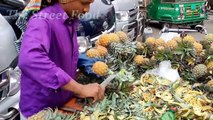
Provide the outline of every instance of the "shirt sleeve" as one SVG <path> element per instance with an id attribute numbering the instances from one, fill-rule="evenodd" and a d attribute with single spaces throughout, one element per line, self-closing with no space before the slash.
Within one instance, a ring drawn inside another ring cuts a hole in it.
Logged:
<path id="1" fill-rule="evenodd" d="M 42 85 L 49 88 L 56 89 L 57 89 L 65 85 L 73 79 L 64 71 L 60 68 L 56 66 L 56 65 L 53 61 L 52 62 L 48 56 L 50 46 L 51 38 L 51 30 L 50 25 L 49 25 L 47 20 L 43 19 L 42 19 L 32 18 L 34 19 L 30 19 L 27 29 L 24 35 L 22 44 L 19 57 L 19 66 L 23 74 L 27 77 L 38 82 Z"/>

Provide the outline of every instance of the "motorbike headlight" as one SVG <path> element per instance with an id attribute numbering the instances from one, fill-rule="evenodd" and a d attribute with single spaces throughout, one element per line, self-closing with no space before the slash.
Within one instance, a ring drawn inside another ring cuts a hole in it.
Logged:
<path id="1" fill-rule="evenodd" d="M 116 20 L 119 21 L 123 22 L 124 21 L 128 21 L 129 17 L 128 12 L 126 11 L 117 11 L 116 14 Z"/>
<path id="2" fill-rule="evenodd" d="M 89 47 L 90 49 L 91 45 L 88 39 L 88 38 L 81 36 L 76 39 L 78 39 L 79 49 L 79 53 L 82 53 L 85 52 Z"/>

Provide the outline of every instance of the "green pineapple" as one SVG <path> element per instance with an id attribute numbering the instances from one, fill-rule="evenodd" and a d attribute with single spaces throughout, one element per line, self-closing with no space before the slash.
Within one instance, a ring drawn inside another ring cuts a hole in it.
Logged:
<path id="1" fill-rule="evenodd" d="M 212 42 L 213 44 L 213 34 L 209 34 L 205 36 L 204 37 L 204 38 L 201 42 L 201 43 L 205 49 L 209 49 L 211 44 Z"/>
<path id="2" fill-rule="evenodd" d="M 206 65 L 202 64 L 199 64 L 195 66 L 192 70 L 192 72 L 196 78 L 200 78 L 206 75 L 208 71 L 207 70 L 207 69 Z"/>

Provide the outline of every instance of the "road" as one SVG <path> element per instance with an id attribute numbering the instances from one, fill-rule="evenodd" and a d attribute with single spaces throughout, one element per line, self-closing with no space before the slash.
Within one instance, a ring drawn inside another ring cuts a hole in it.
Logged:
<path id="1" fill-rule="evenodd" d="M 156 23 L 150 23 L 149 27 L 151 27 L 153 32 L 151 35 L 152 36 L 156 38 L 159 38 L 160 36 L 160 34 L 159 33 L 161 29 L 160 24 Z M 204 25 L 206 28 L 208 32 L 209 33 L 213 33 L 213 12 L 210 16 L 209 14 L 208 20 L 206 20 L 204 21 Z M 198 32 L 191 32 L 186 34 L 191 35 L 197 39 L 195 40 L 199 40 L 198 41 L 203 39 L 204 33 L 202 34 Z M 175 28 L 175 26 L 174 26 L 171 28 Z M 188 28 L 190 28 L 189 26 Z"/>

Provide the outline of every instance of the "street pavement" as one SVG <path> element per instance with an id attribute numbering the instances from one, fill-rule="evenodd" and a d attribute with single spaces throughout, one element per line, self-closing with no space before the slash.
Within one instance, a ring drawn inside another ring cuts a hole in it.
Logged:
<path id="1" fill-rule="evenodd" d="M 160 24 L 156 22 L 151 22 L 153 23 L 150 23 L 149 27 L 151 27 L 153 32 L 150 36 L 152 36 L 156 38 L 159 38 L 160 37 L 160 33 L 159 35 L 161 29 L 161 25 Z M 208 16 L 208 20 L 205 20 L 204 23 L 204 27 L 206 27 L 208 33 L 213 33 L 213 13 L 212 13 Z M 202 40 L 205 34 L 203 32 L 202 34 L 198 32 L 189 32 L 186 34 L 191 35 L 196 38 L 197 41 Z M 177 26 L 172 26 L 172 28 L 177 28 Z M 183 28 L 187 28 L 190 29 L 190 27 L 183 26 L 185 27 Z"/>

